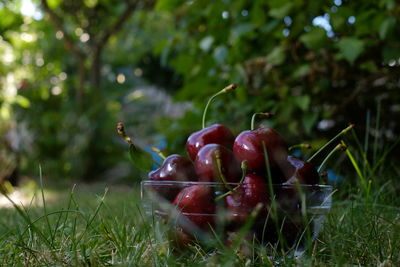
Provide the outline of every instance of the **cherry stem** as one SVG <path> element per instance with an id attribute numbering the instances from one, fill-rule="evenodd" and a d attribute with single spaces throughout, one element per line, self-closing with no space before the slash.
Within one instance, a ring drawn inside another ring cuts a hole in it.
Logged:
<path id="1" fill-rule="evenodd" d="M 313 147 L 309 144 L 305 143 L 300 143 L 302 144 L 297 144 L 289 147 L 288 150 L 291 151 L 298 148 L 301 149 L 310 149 Z"/>
<path id="2" fill-rule="evenodd" d="M 203 130 L 205 128 L 205 124 L 206 116 L 208 109 L 211 103 L 217 96 L 225 93 L 235 89 L 238 86 L 235 84 L 230 84 L 230 85 L 224 88 L 210 97 L 207 103 L 203 112 L 202 121 L 202 126 Z"/>
<path id="3" fill-rule="evenodd" d="M 314 159 L 331 144 L 339 139 L 353 128 L 354 128 L 354 124 L 350 124 L 347 128 L 344 129 L 340 132 L 334 137 L 329 141 L 315 153 L 306 161 L 308 162 L 312 162 L 313 158 Z"/>
<path id="4" fill-rule="evenodd" d="M 323 170 L 327 162 L 333 155 L 336 151 L 342 151 L 346 150 L 347 146 L 342 143 L 340 143 L 328 154 L 319 167 L 317 171 L 319 173 Z"/>
<path id="5" fill-rule="evenodd" d="M 161 150 L 155 147 L 152 147 L 151 150 L 156 153 L 158 154 L 158 156 L 164 160 L 166 159 L 166 157 Z"/>
<path id="6" fill-rule="evenodd" d="M 271 113 L 263 112 L 257 112 L 259 113 L 255 113 L 252 115 L 251 122 L 251 128 L 249 129 L 254 130 L 255 126 L 255 120 L 256 116 L 262 116 L 266 118 L 271 118 L 273 115 Z"/>
<path id="7" fill-rule="evenodd" d="M 240 187 L 242 185 L 246 175 L 247 171 L 247 161 L 245 160 L 241 162 L 242 175 L 241 179 L 239 183 L 239 184 L 232 189 L 225 193 L 217 197 L 216 198 L 217 201 L 227 196 L 236 192 Z"/>
<path id="8" fill-rule="evenodd" d="M 219 150 L 216 150 L 214 153 L 216 160 L 218 172 L 219 173 L 219 177 L 222 181 L 224 185 L 228 190 L 232 190 L 231 186 L 228 185 L 225 177 L 222 171 L 222 162 L 221 155 Z"/>
<path id="9" fill-rule="evenodd" d="M 122 137 L 124 141 L 130 145 L 133 145 L 133 143 L 131 139 L 126 133 L 124 126 L 125 125 L 121 122 L 118 122 L 117 125 L 117 130 L 118 134 Z"/>
<path id="10" fill-rule="evenodd" d="M 124 125 L 122 122 L 118 122 L 117 125 L 117 131 L 118 133 L 122 138 L 129 146 L 129 150 L 131 158 L 134 162 L 135 166 L 139 158 L 146 157 L 149 159 L 147 160 L 159 166 L 161 165 L 154 160 L 149 152 L 144 150 L 139 147 L 136 146 L 132 140 L 132 138 L 127 135 L 125 129 Z"/>

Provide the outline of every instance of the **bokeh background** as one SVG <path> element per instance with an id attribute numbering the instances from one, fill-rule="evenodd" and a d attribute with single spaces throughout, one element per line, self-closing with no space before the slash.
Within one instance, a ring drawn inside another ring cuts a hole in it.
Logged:
<path id="1" fill-rule="evenodd" d="M 126 145 L 116 133 L 116 122 L 122 121 L 137 144 L 146 149 L 154 145 L 169 153 L 184 153 L 184 145 L 190 133 L 201 128 L 201 114 L 208 97 L 230 83 L 241 85 L 235 92 L 221 97 L 214 103 L 208 117 L 208 124 L 218 122 L 226 124 L 236 134 L 249 127 L 252 112 L 267 111 L 275 114 L 274 118 L 260 123 L 277 128 L 291 145 L 303 142 L 311 143 L 316 148 L 350 123 L 355 123 L 357 134 L 375 149 L 365 150 L 373 156 L 397 140 L 399 131 L 400 99 L 400 4 L 393 0 L 364 1 L 246 0 L 190 1 L 162 0 L 123 1 L 101 0 L 0 0 L 0 184 L 17 184 L 27 177 L 38 177 L 40 165 L 44 176 L 50 182 L 82 181 L 86 182 L 129 183 L 139 182 L 143 175 L 130 164 Z M 393 155 L 400 155 L 396 147 Z M 344 164 L 337 173 L 345 170 Z M 342 164 L 339 157 L 335 164 Z"/>

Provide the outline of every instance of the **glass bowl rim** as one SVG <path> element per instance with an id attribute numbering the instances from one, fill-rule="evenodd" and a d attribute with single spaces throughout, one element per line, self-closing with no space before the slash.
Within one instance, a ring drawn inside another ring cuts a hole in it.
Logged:
<path id="1" fill-rule="evenodd" d="M 141 183 L 142 186 L 152 185 L 157 186 L 172 186 L 185 185 L 190 186 L 190 185 L 213 186 L 228 185 L 235 186 L 240 185 L 240 183 L 236 183 L 228 182 L 230 183 L 216 182 L 194 181 L 186 181 L 164 180 L 160 181 L 152 180 L 142 180 Z M 272 184 L 273 187 L 291 188 L 295 187 L 310 188 L 316 188 L 328 190 L 332 190 L 333 186 L 332 185 L 320 184 L 289 184 L 281 183 L 279 184 Z M 268 184 L 267 182 L 264 184 Z"/>

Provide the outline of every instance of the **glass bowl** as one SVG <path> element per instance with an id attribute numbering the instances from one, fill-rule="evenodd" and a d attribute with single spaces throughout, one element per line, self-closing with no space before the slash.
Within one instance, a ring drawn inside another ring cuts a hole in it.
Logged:
<path id="1" fill-rule="evenodd" d="M 189 244 L 209 245 L 217 242 L 226 246 L 240 246 L 243 241 L 254 244 L 278 246 L 282 250 L 293 251 L 295 256 L 301 255 L 310 244 L 316 239 L 322 228 L 324 219 L 331 208 L 332 200 L 332 186 L 326 185 L 276 184 L 259 186 L 235 183 L 203 182 L 161 181 L 146 180 L 141 183 L 142 203 L 146 214 L 158 218 L 170 226 L 175 246 L 180 247 L 185 247 Z M 257 197 L 252 197 L 250 192 L 255 192 L 264 186 L 265 192 Z M 189 192 L 197 190 L 202 193 L 194 196 L 180 193 L 184 191 Z M 188 197 L 192 197 L 191 201 L 186 201 Z"/>

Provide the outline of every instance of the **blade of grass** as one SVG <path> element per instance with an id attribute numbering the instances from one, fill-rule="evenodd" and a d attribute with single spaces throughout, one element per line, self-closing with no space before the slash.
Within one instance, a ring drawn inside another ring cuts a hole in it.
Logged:
<path id="1" fill-rule="evenodd" d="M 372 174 L 376 174 L 375 173 L 380 165 L 384 162 L 387 156 L 400 142 L 400 138 L 398 138 L 389 148 L 385 150 L 385 151 L 379 159 L 375 165 L 372 171 Z"/>
<path id="2" fill-rule="evenodd" d="M 77 240 L 78 242 L 79 243 L 90 227 L 94 220 L 97 216 L 104 202 L 104 200 L 107 194 L 108 190 L 108 188 L 105 188 L 105 191 L 101 199 L 99 204 L 98 204 L 94 213 L 90 219 L 88 221 L 84 230 Z"/>
<path id="3" fill-rule="evenodd" d="M 363 166 L 363 174 L 365 178 L 367 176 L 367 172 L 371 173 L 372 171 L 371 165 L 367 157 L 367 153 L 365 149 L 366 148 L 363 148 L 357 135 L 354 129 L 352 131 L 353 140 L 354 140 L 356 144 L 358 149 L 358 153 L 360 154 L 363 159 L 364 163 Z M 365 147 L 365 142 L 364 145 Z"/>
<path id="4" fill-rule="evenodd" d="M 44 194 L 43 179 L 42 172 L 42 168 L 40 164 L 39 165 L 39 173 L 40 189 L 42 198 L 43 210 L 46 221 L 47 227 L 48 232 L 50 233 L 50 237 L 53 237 L 52 230 L 49 218 L 46 216 L 47 212 L 46 202 Z"/>
<path id="5" fill-rule="evenodd" d="M 7 198 L 7 200 L 11 202 L 14 208 L 17 212 L 25 221 L 28 225 L 32 225 L 31 226 L 32 231 L 38 235 L 38 236 L 44 243 L 48 248 L 53 256 L 55 257 L 54 250 L 55 249 L 51 244 L 42 231 L 41 231 L 33 224 L 32 223 L 31 219 L 27 213 L 20 207 L 5 193 L 2 194 Z"/>
<path id="6" fill-rule="evenodd" d="M 367 197 L 369 193 L 368 190 L 368 186 L 365 178 L 362 173 L 360 168 L 352 153 L 350 148 L 348 146 L 346 150 L 347 151 L 345 151 L 351 162 L 354 168 L 361 183 L 364 193 L 368 194 L 367 195 Z M 345 142 L 343 141 L 341 141 L 342 144 L 346 146 Z"/>
<path id="7" fill-rule="evenodd" d="M 366 155 L 368 155 L 369 142 L 370 130 L 370 110 L 367 111 L 366 124 L 365 138 L 364 145 L 364 150 L 361 150 L 360 148 L 360 154 L 361 152 L 364 157 L 364 161 L 366 157 Z M 367 164 L 364 164 L 363 167 L 363 174 L 365 178 L 366 176 L 366 170 Z M 352 131 L 354 137 L 355 134 L 355 131 Z M 366 161 L 367 163 L 369 162 L 367 161 Z M 358 138 L 357 139 L 358 141 Z"/>
<path id="8" fill-rule="evenodd" d="M 67 209 L 68 210 L 70 210 L 72 204 L 72 200 L 74 192 L 76 185 L 77 184 L 74 184 L 71 189 L 68 202 Z M 66 213 L 65 219 L 64 220 L 62 229 L 60 234 L 61 238 L 64 234 L 66 224 L 68 219 L 69 213 Z M 59 214 L 62 215 L 62 214 L 63 213 Z"/>
<path id="9" fill-rule="evenodd" d="M 373 148 L 373 162 L 376 162 L 377 155 L 378 149 L 378 143 L 380 136 L 380 122 L 381 104 L 381 100 L 378 101 L 378 102 L 376 118 L 375 132 L 375 136 Z"/>

